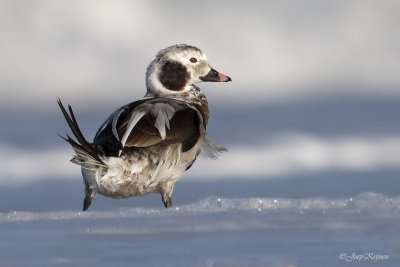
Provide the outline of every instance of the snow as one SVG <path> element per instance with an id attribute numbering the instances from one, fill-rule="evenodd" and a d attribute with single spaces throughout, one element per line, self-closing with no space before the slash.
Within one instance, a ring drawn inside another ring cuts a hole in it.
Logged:
<path id="1" fill-rule="evenodd" d="M 322 266 L 345 266 L 350 263 L 339 257 L 345 253 L 351 258 L 352 253 L 360 254 L 371 253 L 382 255 L 389 255 L 389 259 L 374 260 L 370 258 L 362 259 L 363 266 L 382 264 L 386 266 L 396 266 L 400 259 L 399 249 L 397 236 L 400 232 L 397 223 L 400 219 L 400 197 L 389 197 L 374 193 L 363 193 L 352 198 L 304 198 L 300 199 L 286 198 L 225 198 L 217 196 L 207 197 L 186 205 L 177 205 L 170 209 L 158 208 L 121 208 L 114 210 L 79 212 L 74 211 L 34 212 L 15 211 L 6 213 L 0 213 L 1 258 L 4 265 L 71 266 L 118 266 L 122 265 L 133 266 Z"/>
<path id="2" fill-rule="evenodd" d="M 12 118 L 6 113 L 0 113 L 1 124 L 7 126 L 0 129 L 0 266 L 355 266 L 398 266 L 400 261 L 399 216 L 400 189 L 398 185 L 400 166 L 400 125 L 396 122 L 400 110 L 399 100 L 369 100 L 341 98 L 284 104 L 268 105 L 239 110 L 215 104 L 207 133 L 210 139 L 229 148 L 216 162 L 200 158 L 175 186 L 172 209 L 164 209 L 159 194 L 122 200 L 114 200 L 97 195 L 88 212 L 80 212 L 83 199 L 83 185 L 79 167 L 69 162 L 73 150 L 55 134 L 66 132 L 66 125 L 60 112 L 14 112 Z M 101 108 L 89 114 L 78 108 L 75 113 L 84 133 L 90 140 L 104 119 L 114 108 Z M 368 255 L 388 255 L 389 259 L 376 259 Z"/>
<path id="3" fill-rule="evenodd" d="M 399 266 L 400 258 L 399 218 L 400 124 L 396 123 L 400 108 L 399 101 L 395 99 L 344 98 L 278 104 L 235 109 L 214 102 L 208 133 L 210 139 L 227 147 L 229 151 L 215 161 L 200 158 L 175 186 L 172 209 L 164 209 L 159 195 L 154 194 L 123 200 L 114 200 L 100 196 L 95 198 L 88 212 L 81 212 L 83 197 L 83 185 L 79 167 L 69 162 L 73 150 L 55 134 L 66 132 L 66 124 L 53 101 L 52 112 L 24 111 L 0 113 L 1 126 L 0 135 L 0 266 Z M 78 120 L 85 135 L 91 139 L 101 123 L 115 107 L 102 107 L 87 113 L 74 103 Z M 377 258 L 372 255 L 387 255 L 389 259 Z"/>
<path id="4" fill-rule="evenodd" d="M 0 46 L 1 70 L 0 93 L 0 266 L 319 266 L 400 266 L 399 188 L 400 166 L 400 108 L 398 34 L 397 2 L 365 1 L 360 5 L 347 1 L 318 4 L 276 2 L 272 5 L 266 1 L 233 5 L 225 1 L 215 1 L 210 4 L 188 3 L 184 5 L 158 1 L 112 1 L 36 1 L 34 7 L 14 1 L 1 1 L 0 26 L 3 37 Z M 68 128 L 56 103 L 57 96 L 72 105 L 83 133 L 90 140 L 110 113 L 120 106 L 142 97 L 145 92 L 144 72 L 157 50 L 181 41 L 198 46 L 204 50 L 217 69 L 231 76 L 234 82 L 222 84 L 200 84 L 209 99 L 211 115 L 207 130 L 209 139 L 228 148 L 216 162 L 200 158 L 175 186 L 172 209 L 164 209 L 159 196 L 155 194 L 126 200 L 115 200 L 97 196 L 88 212 L 82 212 L 83 185 L 79 167 L 70 163 L 72 149 L 56 135 L 68 133 Z M 206 14 L 207 19 L 199 24 L 194 15 Z"/>
<path id="5" fill-rule="evenodd" d="M 157 51 L 170 45 L 183 42 L 195 45 L 204 50 L 213 66 L 219 71 L 231 75 L 233 83 L 221 85 L 203 84 L 202 88 L 210 88 L 208 95 L 223 102 L 248 103 L 262 103 L 312 97 L 318 95 L 345 93 L 399 98 L 400 56 L 396 47 L 400 40 L 398 29 L 400 18 L 396 13 L 399 7 L 397 1 L 363 1 L 362 7 L 350 1 L 331 1 L 327 4 L 294 2 L 289 5 L 285 2 L 256 1 L 252 5 L 242 2 L 220 1 L 210 4 L 198 5 L 195 1 L 185 4 L 150 1 L 100 1 L 65 1 L 56 5 L 51 1 L 35 1 L 35 8 L 10 0 L 1 2 L 0 15 L 0 31 L 3 37 L 0 48 L 1 63 L 0 92 L 8 96 L 0 98 L 0 106 L 41 106 L 51 104 L 58 95 L 69 102 L 84 105 L 103 106 L 111 102 L 117 107 L 128 98 L 137 99 L 144 94 L 144 71 Z M 194 20 L 193 10 L 200 16 Z"/>
<path id="6" fill-rule="evenodd" d="M 346 170 L 346 171 L 373 170 L 400 166 L 400 136 L 350 137 L 330 138 L 296 132 L 284 132 L 272 137 L 259 140 L 258 146 L 233 145 L 229 147 L 229 153 L 222 153 L 217 161 L 211 161 L 200 156 L 189 174 L 195 179 L 240 179 L 244 177 L 248 179 L 257 179 L 261 176 L 265 179 L 302 173 L 309 173 L 315 171 Z M 65 179 L 75 177 L 79 168 L 67 161 L 74 155 L 72 149 L 64 142 L 55 147 L 30 151 L 24 148 L 14 147 L 0 142 L 0 155 L 7 155 L 4 157 L 0 156 L 0 168 L 4 174 L 0 179 L 0 184 L 6 184 L 10 181 L 7 177 L 16 177 L 20 180 L 31 181 L 51 176 Z M 19 168 L 22 164 L 23 168 Z"/>

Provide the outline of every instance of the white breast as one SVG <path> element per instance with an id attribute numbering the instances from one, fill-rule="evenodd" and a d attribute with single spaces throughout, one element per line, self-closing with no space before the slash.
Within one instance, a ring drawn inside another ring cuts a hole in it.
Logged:
<path id="1" fill-rule="evenodd" d="M 104 160 L 108 167 L 99 169 L 95 171 L 87 170 L 83 170 L 85 179 L 87 179 L 94 191 L 106 196 L 114 198 L 124 198 L 148 194 L 149 193 L 159 193 L 159 185 L 164 182 L 171 181 L 175 182 L 181 177 L 188 166 L 192 163 L 196 156 L 198 151 L 198 145 L 196 145 L 190 150 L 186 152 L 182 152 L 181 144 L 175 144 L 166 146 L 160 145 L 144 148 L 138 148 L 135 150 L 130 150 L 129 153 L 122 153 L 121 157 L 111 157 Z"/>

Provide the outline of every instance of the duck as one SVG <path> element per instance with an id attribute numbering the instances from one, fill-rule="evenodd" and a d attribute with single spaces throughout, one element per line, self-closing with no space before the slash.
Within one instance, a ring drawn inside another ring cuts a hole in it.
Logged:
<path id="1" fill-rule="evenodd" d="M 146 195 L 152 193 L 160 194 L 165 208 L 173 206 L 171 198 L 175 184 L 193 164 L 199 154 L 209 158 L 216 159 L 221 152 L 228 151 L 225 147 L 211 142 L 206 136 L 206 129 L 210 114 L 208 103 L 205 95 L 196 84 L 202 82 L 230 82 L 231 78 L 215 70 L 209 65 L 206 54 L 195 46 L 184 44 L 179 44 L 171 46 L 159 51 L 148 67 L 146 73 L 146 82 L 147 92 L 143 98 L 120 107 L 113 112 L 100 127 L 95 135 L 93 142 L 87 141 L 79 127 L 71 105 L 66 110 L 60 98 L 56 100 L 75 139 L 67 134 L 61 137 L 71 145 L 75 153 L 71 162 L 80 166 L 85 187 L 84 192 L 83 211 L 87 210 L 91 204 L 92 200 L 97 194 L 116 199 L 120 199 Z"/>

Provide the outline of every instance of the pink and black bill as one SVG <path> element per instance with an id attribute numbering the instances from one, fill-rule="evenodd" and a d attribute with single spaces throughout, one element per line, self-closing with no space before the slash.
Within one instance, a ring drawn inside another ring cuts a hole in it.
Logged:
<path id="1" fill-rule="evenodd" d="M 232 81 L 231 78 L 219 72 L 212 68 L 211 69 L 205 76 L 198 77 L 200 78 L 200 80 L 208 82 L 227 82 Z"/>

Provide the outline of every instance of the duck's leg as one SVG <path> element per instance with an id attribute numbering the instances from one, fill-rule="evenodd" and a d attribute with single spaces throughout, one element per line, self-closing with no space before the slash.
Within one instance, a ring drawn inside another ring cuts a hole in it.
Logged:
<path id="1" fill-rule="evenodd" d="M 90 187 L 86 181 L 85 182 L 85 196 L 83 204 L 83 211 L 86 211 L 89 207 L 91 204 L 92 194 L 93 190 Z"/>
<path id="2" fill-rule="evenodd" d="M 91 204 L 91 197 L 87 195 L 86 195 L 84 200 L 83 207 L 83 211 L 86 211 L 89 207 Z"/>
<path id="3" fill-rule="evenodd" d="M 163 201 L 165 207 L 167 208 L 172 206 L 172 202 L 171 197 L 174 187 L 174 181 L 169 181 L 160 184 L 160 193 L 162 197 L 162 201 Z"/>

